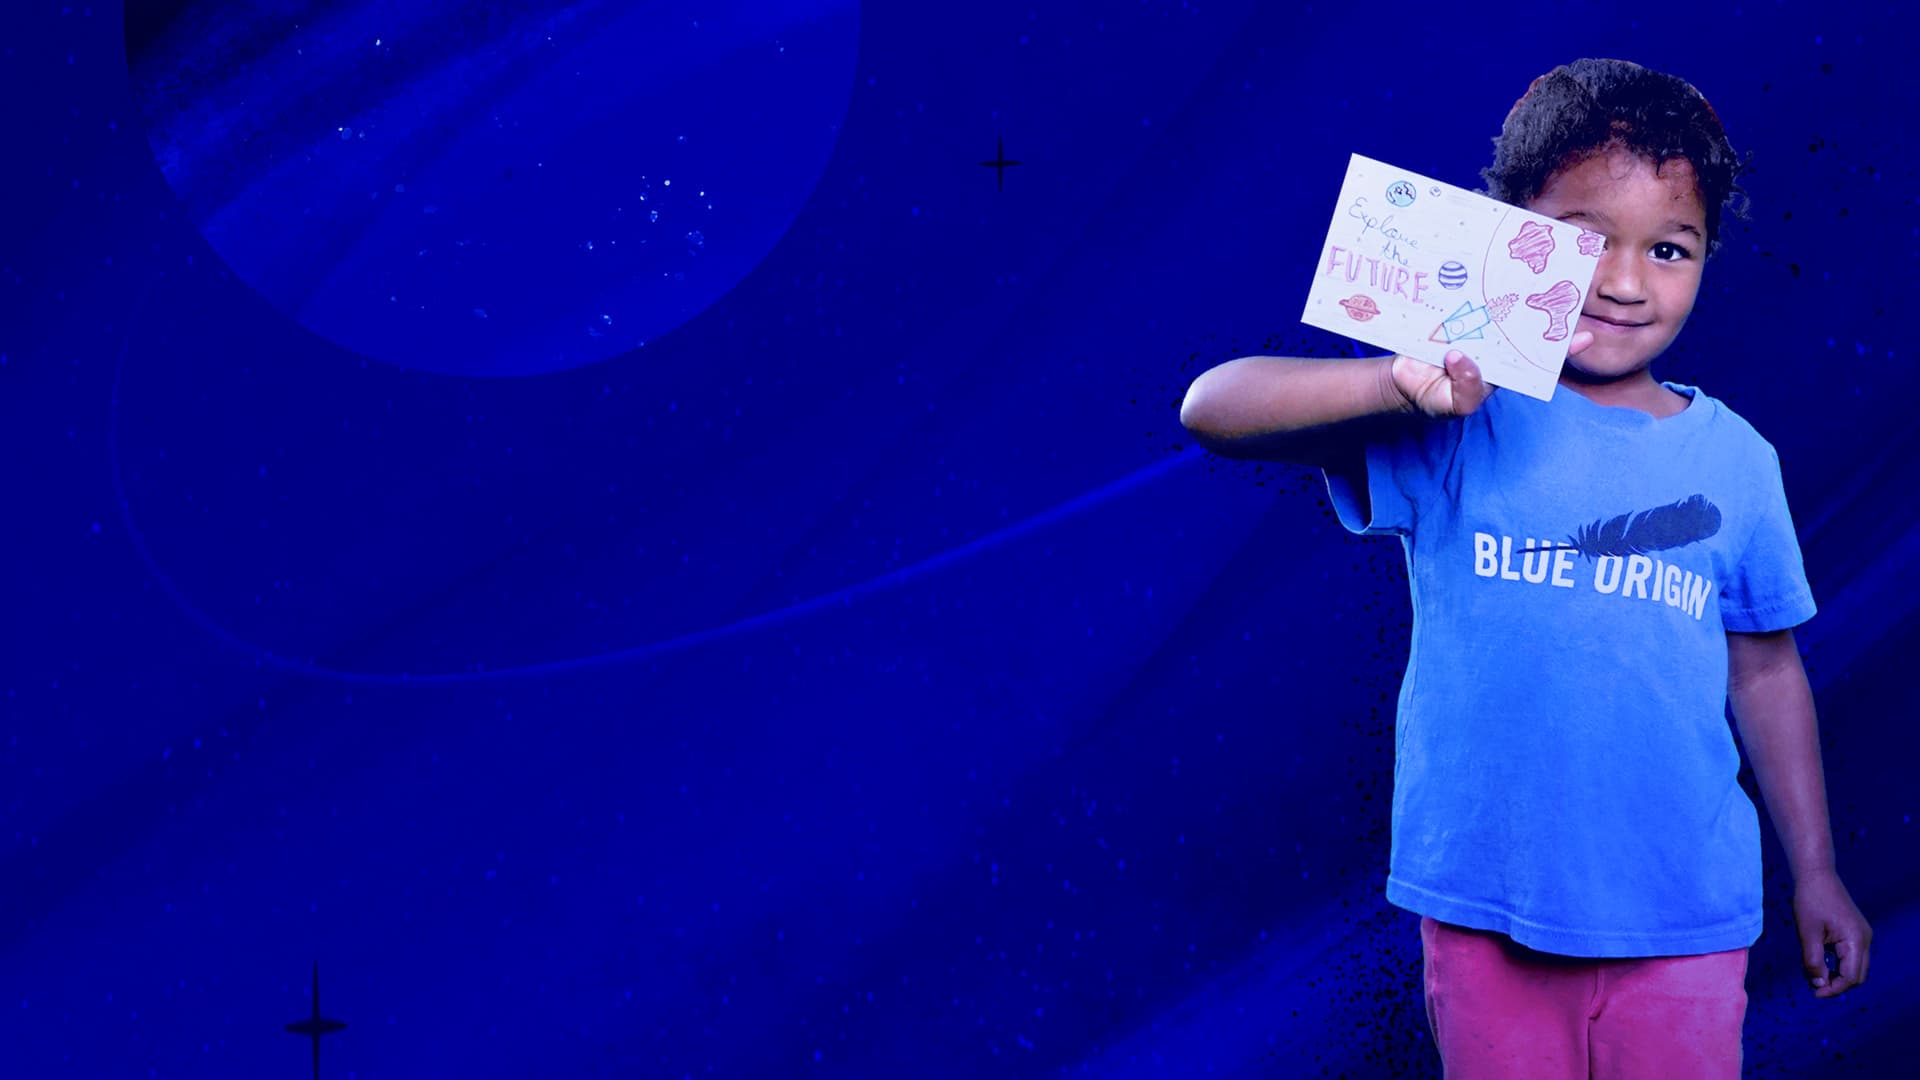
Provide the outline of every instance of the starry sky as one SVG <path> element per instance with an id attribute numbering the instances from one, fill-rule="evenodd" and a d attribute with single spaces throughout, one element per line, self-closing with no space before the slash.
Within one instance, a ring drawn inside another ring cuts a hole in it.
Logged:
<path id="1" fill-rule="evenodd" d="M 1749 971 L 1748 1068 L 1760 1075 L 1835 1076 L 1901 1055 L 1920 1008 L 1920 863 L 1904 766 L 1920 748 L 1905 666 L 1920 600 L 1915 351 L 1898 331 L 1920 246 L 1905 48 L 1895 17 L 1792 2 L 1634 19 L 1602 4 L 1426 10 L 1220 3 L 905 5 L 139 3 L 9 5 L 0 15 L 0 73 L 10 117 L 0 262 L 0 407 L 10 460 L 7 653 L 0 663 L 0 1039 L 20 1076 L 306 1076 L 317 963 L 324 1076 L 1439 1075 L 1421 1007 L 1418 919 L 1383 901 L 1394 711 L 1411 622 L 1401 548 L 1340 530 L 1317 472 L 1206 455 L 1178 424 L 1178 401 L 1201 370 L 1245 354 L 1352 355 L 1354 344 L 1298 321 L 1347 155 L 1357 152 L 1473 188 L 1504 113 L 1535 75 L 1578 55 L 1625 56 L 1693 80 L 1752 159 L 1750 220 L 1729 220 L 1688 329 L 1654 371 L 1726 401 L 1776 445 L 1820 615 L 1797 632 L 1818 702 L 1839 870 L 1877 932 L 1872 982 L 1827 1002 L 1800 982 L 1783 854 L 1766 827 L 1768 922 Z"/>
<path id="2" fill-rule="evenodd" d="M 191 222 L 228 267 L 284 314 L 338 345 L 391 364 L 453 374 L 526 375 L 596 363 L 640 347 L 708 307 L 762 261 L 817 184 L 847 109 L 858 39 L 857 4 L 640 6 L 607 2 L 440 3 L 186 7 L 150 37 L 129 38 L 130 82 L 154 159 Z"/>

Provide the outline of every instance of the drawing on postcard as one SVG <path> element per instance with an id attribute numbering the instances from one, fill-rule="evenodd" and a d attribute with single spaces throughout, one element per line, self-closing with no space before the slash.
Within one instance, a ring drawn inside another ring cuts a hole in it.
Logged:
<path id="1" fill-rule="evenodd" d="M 1470 300 L 1462 303 L 1458 309 L 1438 326 L 1430 335 L 1429 340 L 1449 344 L 1463 340 L 1484 340 L 1483 330 L 1491 321 L 1486 306 L 1475 306 Z"/>
<path id="2" fill-rule="evenodd" d="M 1349 317 L 1356 321 L 1367 322 L 1379 314 L 1379 307 L 1373 298 L 1364 294 L 1356 294 L 1348 299 L 1339 301 L 1339 305 L 1346 310 Z"/>
<path id="3" fill-rule="evenodd" d="M 1549 256 L 1555 248 L 1551 229 L 1534 221 L 1524 223 L 1517 234 L 1507 245 L 1511 257 L 1526 264 L 1533 273 L 1538 274 L 1545 272 Z"/>
<path id="4" fill-rule="evenodd" d="M 1571 281 L 1561 280 L 1543 292 L 1530 295 L 1526 298 L 1526 306 L 1546 313 L 1549 317 L 1549 326 L 1542 336 L 1546 341 L 1559 341 L 1568 337 L 1570 329 L 1568 316 L 1578 311 L 1581 304 L 1581 292 Z"/>

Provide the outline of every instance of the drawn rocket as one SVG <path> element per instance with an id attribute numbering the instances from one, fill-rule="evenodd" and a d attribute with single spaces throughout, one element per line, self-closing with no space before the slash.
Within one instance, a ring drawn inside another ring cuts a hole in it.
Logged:
<path id="1" fill-rule="evenodd" d="M 1440 343 L 1451 343 L 1463 340 L 1484 340 L 1483 330 L 1491 321 L 1487 308 L 1467 300 L 1432 332 L 1429 340 Z"/>

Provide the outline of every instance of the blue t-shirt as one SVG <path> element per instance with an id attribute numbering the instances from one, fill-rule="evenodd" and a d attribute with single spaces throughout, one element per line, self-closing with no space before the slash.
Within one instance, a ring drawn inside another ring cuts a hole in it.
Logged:
<path id="1" fill-rule="evenodd" d="M 1387 900 L 1398 907 L 1456 924 L 1502 932 L 1539 951 L 1586 957 L 1688 955 L 1749 946 L 1763 926 L 1760 832 L 1756 808 L 1736 781 L 1740 758 L 1726 719 L 1729 631 L 1764 631 L 1797 626 L 1815 613 L 1773 446 L 1727 406 L 1692 386 L 1664 383 L 1691 402 L 1671 418 L 1596 403 L 1562 385 L 1548 403 L 1499 389 L 1466 418 L 1412 421 L 1399 437 L 1367 445 L 1364 458 L 1373 521 L 1364 523 L 1347 479 L 1328 473 L 1329 494 L 1342 525 L 1356 534 L 1398 534 L 1405 550 L 1413 613 L 1410 653 L 1398 703 Z"/>

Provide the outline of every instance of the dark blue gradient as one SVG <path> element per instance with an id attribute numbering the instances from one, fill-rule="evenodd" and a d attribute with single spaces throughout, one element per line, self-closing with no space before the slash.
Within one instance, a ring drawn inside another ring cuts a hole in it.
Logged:
<path id="1" fill-rule="evenodd" d="M 1410 619 L 1400 546 L 1340 530 L 1316 472 L 1206 456 L 1178 425 L 1178 400 L 1201 370 L 1242 354 L 1352 355 L 1354 347 L 1297 320 L 1348 154 L 1356 151 L 1472 187 L 1505 111 L 1536 74 L 1577 55 L 1626 56 L 1694 80 L 1753 159 L 1751 221 L 1729 220 L 1692 321 L 1655 372 L 1725 399 L 1777 446 L 1820 614 L 1798 632 L 1817 697 L 1839 870 L 1877 932 L 1868 984 L 1817 1002 L 1800 976 L 1784 856 L 1767 825 L 1767 929 L 1753 952 L 1746 1054 L 1750 1076 L 1898 1075 L 1920 1007 L 1920 849 L 1908 771 L 1920 748 L 1909 662 L 1920 604 L 1920 381 L 1905 330 L 1920 242 L 1905 16 L 1771 1 L 1696 17 L 1686 5 L 1432 8 L 1257 4 L 653 6 L 254 4 L 222 24 L 198 3 L 7 5 L 0 17 L 0 87 L 10 114 L 0 250 L 0 425 L 7 453 L 7 650 L 0 668 L 0 1075 L 42 1077 L 309 1077 L 314 964 L 320 965 L 323 1077 L 1083 1076 L 1439 1076 L 1421 1005 L 1418 918 L 1383 902 L 1394 714 Z M 630 249 L 634 207 L 695 175 L 717 198 L 703 248 Z M 572 93 L 560 59 L 520 48 L 529 25 L 567 16 L 596 93 Z M 390 143 L 321 126 L 380 112 Z M 431 300 L 402 317 L 388 281 Z M 318 148 L 364 157 L 288 169 Z"/>

